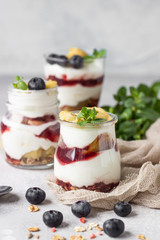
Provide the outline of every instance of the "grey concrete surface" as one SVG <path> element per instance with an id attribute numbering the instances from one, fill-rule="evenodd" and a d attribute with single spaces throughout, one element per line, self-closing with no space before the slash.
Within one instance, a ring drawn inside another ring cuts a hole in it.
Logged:
<path id="1" fill-rule="evenodd" d="M 48 210 L 54 209 L 62 211 L 64 218 L 64 222 L 60 228 L 57 228 L 56 234 L 63 236 L 68 240 L 70 236 L 75 234 L 73 228 L 77 225 L 82 225 L 78 219 L 71 214 L 70 206 L 63 206 L 56 198 L 46 183 L 47 176 L 53 173 L 53 169 L 47 170 L 36 171 L 17 169 L 7 164 L 2 153 L 0 153 L 0 185 L 9 185 L 13 187 L 13 192 L 7 196 L 0 197 L 0 240 L 25 240 L 28 227 L 37 226 L 40 228 L 39 237 L 40 235 L 40 240 L 51 240 L 53 235 L 48 227 L 45 226 L 42 220 L 43 213 Z M 133 205 L 133 212 L 130 216 L 123 219 L 126 227 L 125 233 L 120 237 L 116 239 L 136 240 L 138 234 L 144 234 L 148 239 L 155 240 L 160 240 L 160 225 L 159 210 L 153 209 L 149 209 L 144 207 Z M 157 76 L 143 76 L 132 77 L 134 76 L 107 75 L 102 94 L 101 104 L 109 104 L 113 103 L 112 95 L 121 84 L 128 86 L 132 84 L 135 86 L 141 82 L 150 83 L 157 79 Z M 30 213 L 28 210 L 29 203 L 25 199 L 25 193 L 28 187 L 38 186 L 45 190 L 47 195 L 46 201 L 40 206 L 40 211 L 36 213 Z M 97 209 L 93 209 L 92 212 L 85 225 L 92 222 L 97 222 L 102 225 L 104 221 L 110 218 L 117 217 L 113 211 L 108 211 Z M 13 79 L 13 76 L 0 76 L 1 87 L 0 102 L 0 115 L 5 111 L 4 100 L 6 97 L 7 84 Z M 96 237 L 97 240 L 104 239 L 109 240 L 110 238 L 104 234 L 102 236 Z M 89 231 L 81 234 L 87 239 L 89 239 Z M 35 240 L 35 233 L 33 238 Z"/>

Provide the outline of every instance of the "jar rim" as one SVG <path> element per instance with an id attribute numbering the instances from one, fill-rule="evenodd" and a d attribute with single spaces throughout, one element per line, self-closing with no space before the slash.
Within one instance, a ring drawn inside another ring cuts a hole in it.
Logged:
<path id="1" fill-rule="evenodd" d="M 38 90 L 28 90 L 30 89 L 25 90 L 14 88 L 13 86 L 9 86 L 8 91 L 9 92 L 13 92 L 13 94 L 16 93 L 14 94 L 23 93 L 35 93 L 36 94 L 44 92 L 49 92 L 54 90 L 55 92 L 57 89 L 57 84 L 55 87 L 46 89 Z"/>
<path id="2" fill-rule="evenodd" d="M 70 121 L 61 120 L 59 117 L 59 122 L 63 124 L 69 125 L 75 127 L 75 126 L 77 127 L 84 128 L 88 128 L 101 127 L 113 125 L 118 121 L 118 119 L 117 115 L 113 114 L 114 113 L 107 112 L 112 118 L 111 120 L 98 123 L 86 123 L 85 125 L 81 126 L 78 124 L 74 122 L 68 122 Z M 72 113 L 78 113 L 78 111 L 72 111 Z"/>

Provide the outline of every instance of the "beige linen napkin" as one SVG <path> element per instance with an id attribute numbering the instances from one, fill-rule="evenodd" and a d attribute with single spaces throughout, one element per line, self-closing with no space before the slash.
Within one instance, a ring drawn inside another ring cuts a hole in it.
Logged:
<path id="1" fill-rule="evenodd" d="M 114 204 L 118 201 L 130 201 L 134 203 L 152 208 L 160 208 L 160 143 L 160 119 L 153 124 L 147 132 L 145 140 L 129 141 L 118 140 L 118 143 L 121 155 L 122 167 L 122 173 L 121 180 L 119 184 L 115 189 L 108 193 L 101 193 L 92 191 L 84 190 L 78 190 L 66 191 L 61 187 L 53 183 L 53 175 L 49 177 L 47 181 L 49 185 L 53 190 L 54 193 L 60 201 L 64 204 L 71 204 L 79 200 L 86 200 L 91 203 L 92 206 L 107 209 L 113 209 Z"/>

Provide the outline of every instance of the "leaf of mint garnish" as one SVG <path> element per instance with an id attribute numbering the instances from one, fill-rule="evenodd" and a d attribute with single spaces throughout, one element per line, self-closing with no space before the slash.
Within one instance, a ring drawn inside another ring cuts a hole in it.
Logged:
<path id="1" fill-rule="evenodd" d="M 77 116 L 77 117 L 80 121 L 77 123 L 81 126 L 82 126 L 88 123 L 97 123 L 102 122 L 107 120 L 102 118 L 98 118 L 96 119 L 97 112 L 98 113 L 95 108 L 89 109 L 85 107 L 82 107 L 82 108 L 78 115 Z M 82 119 L 84 120 L 81 120 Z"/>
<path id="2" fill-rule="evenodd" d="M 19 89 L 23 90 L 27 90 L 28 87 L 26 83 L 22 80 L 24 78 L 17 75 L 14 80 L 15 82 L 14 84 L 13 82 L 13 87 Z"/>
<path id="3" fill-rule="evenodd" d="M 99 50 L 99 52 L 96 48 L 95 50 L 94 48 L 93 53 L 94 54 L 90 55 L 84 56 L 84 60 L 89 63 L 90 62 L 91 62 L 95 59 L 99 58 L 103 58 L 106 54 L 106 50 L 104 49 Z"/>

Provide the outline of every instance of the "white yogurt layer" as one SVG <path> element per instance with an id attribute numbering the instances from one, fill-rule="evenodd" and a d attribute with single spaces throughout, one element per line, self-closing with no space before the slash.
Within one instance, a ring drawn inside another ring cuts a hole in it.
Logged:
<path id="1" fill-rule="evenodd" d="M 2 135 L 2 141 L 5 152 L 12 158 L 19 160 L 24 154 L 29 153 L 29 152 L 39 150 L 37 149 L 42 148 L 46 150 L 50 147 L 52 146 L 56 147 L 57 145 L 58 144 L 47 139 L 37 137 L 34 135 L 38 135 L 50 126 L 56 125 L 57 121 L 54 121 L 50 122 L 37 126 L 31 126 L 18 123 L 8 120 L 4 117 L 1 121 L 6 125 L 10 127 L 10 131 L 5 131 Z"/>
<path id="2" fill-rule="evenodd" d="M 55 177 L 64 182 L 68 182 L 73 186 L 81 187 L 85 186 L 87 187 L 94 184 L 99 182 L 103 182 L 105 184 L 115 183 L 119 182 L 120 178 L 121 167 L 120 166 L 120 156 L 119 152 L 116 152 L 114 148 L 113 149 L 107 150 L 106 150 L 96 157 L 91 159 L 91 160 L 82 161 L 78 161 L 70 164 L 62 165 L 61 165 L 57 159 L 55 153 L 54 164 L 54 169 Z"/>
<path id="3" fill-rule="evenodd" d="M 57 106 L 58 108 L 57 101 L 57 88 L 50 89 L 44 90 L 39 90 L 35 91 L 14 89 L 15 88 L 10 88 L 8 94 L 8 110 L 11 112 L 18 113 L 24 116 L 34 118 L 42 116 L 49 114 L 53 114 L 54 111 L 55 113 L 56 115 L 57 113 Z"/>
<path id="4" fill-rule="evenodd" d="M 86 63 L 84 67 L 80 69 L 76 69 L 71 67 L 63 67 L 57 64 L 52 64 L 52 65 L 48 63 L 45 64 L 45 77 L 48 78 L 50 74 L 51 75 L 61 79 L 63 79 L 63 75 L 65 75 L 67 76 L 67 80 L 78 79 L 82 79 L 86 80 L 89 79 L 93 79 L 98 78 L 104 75 L 104 59 L 96 59 L 91 63 L 87 64 Z"/>
<path id="5" fill-rule="evenodd" d="M 46 139 L 37 137 L 32 133 L 24 130 L 12 129 L 9 131 L 7 131 L 2 134 L 2 140 L 4 149 L 7 154 L 12 158 L 19 160 L 23 155 L 32 151 L 35 151 L 39 149 L 40 148 L 42 148 L 46 150 L 50 147 L 52 146 L 56 147 L 57 144 Z"/>
<path id="6" fill-rule="evenodd" d="M 61 136 L 64 142 L 67 146 L 68 148 L 75 147 L 79 148 L 83 148 L 91 143 L 95 140 L 97 136 L 103 133 L 107 133 L 109 135 L 109 139 L 112 140 L 112 139 L 115 140 L 115 125 L 111 125 L 99 127 L 81 127 L 75 123 L 75 127 L 72 127 L 69 124 L 65 123 L 61 123 L 60 128 L 60 130 Z M 74 124 L 72 125 L 73 126 L 74 126 Z"/>
<path id="7" fill-rule="evenodd" d="M 62 107 L 66 105 L 69 106 L 77 106 L 79 102 L 81 102 L 91 98 L 94 99 L 99 99 L 102 87 L 102 84 L 96 85 L 98 86 L 85 87 L 79 84 L 78 84 L 74 86 L 62 86 L 58 87 L 58 98 L 60 101 L 60 107 Z"/>

